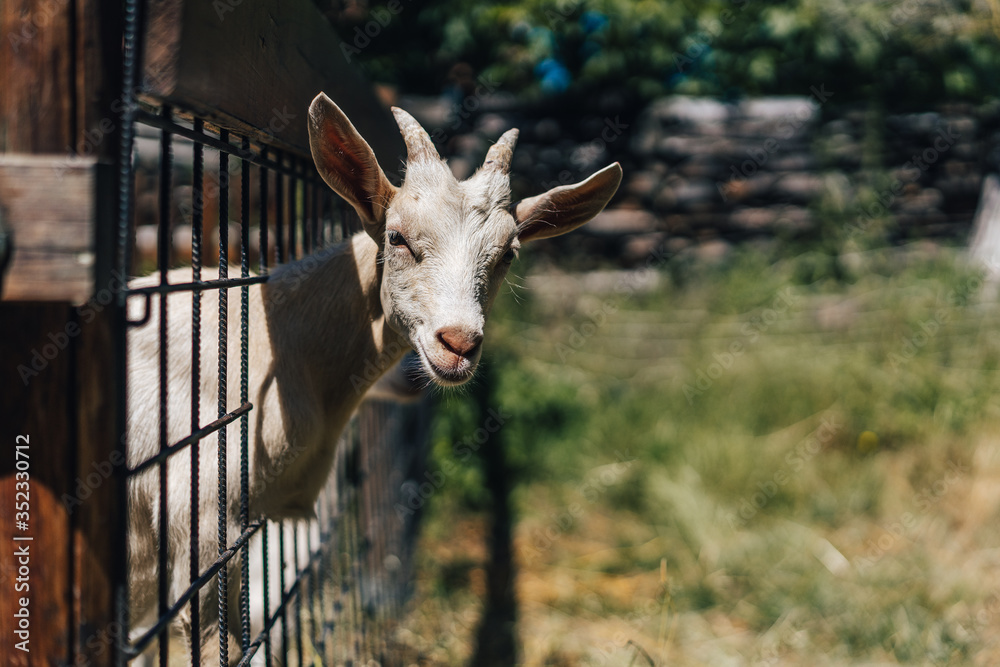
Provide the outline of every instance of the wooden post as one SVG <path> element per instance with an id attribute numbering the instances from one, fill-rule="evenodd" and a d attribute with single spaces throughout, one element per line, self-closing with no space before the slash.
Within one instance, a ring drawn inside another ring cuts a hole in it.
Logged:
<path id="1" fill-rule="evenodd" d="M 497 667 L 516 664 L 520 650 L 518 641 L 517 624 L 518 613 L 515 592 L 516 571 L 513 548 L 513 530 L 514 520 L 511 507 L 511 474 L 507 462 L 504 433 L 498 430 L 478 452 L 486 488 L 490 496 L 491 528 L 489 542 L 489 560 L 486 566 L 486 593 L 485 608 L 476 633 L 476 649 L 470 664 L 486 667 Z M 479 422 L 484 423 L 489 415 L 490 406 L 496 404 L 495 382 L 490 364 L 482 364 L 479 380 L 473 390 L 478 402 Z"/>
<path id="2" fill-rule="evenodd" d="M 121 5 L 107 0 L 60 2 L 13 0 L 0 4 L 0 34 L 4 35 L 0 104 L 0 203 L 6 224 L 13 230 L 13 253 L 0 304 L 0 379 L 0 542 L 9 545 L 0 549 L 0 651 L 9 665 L 113 664 L 117 642 L 115 606 L 125 587 L 124 561 L 119 546 L 123 519 L 117 456 L 123 422 L 118 409 L 122 347 L 115 339 L 122 315 L 113 294 L 114 162 L 118 147 L 118 118 L 112 103 L 121 90 Z M 15 616 L 23 596 L 27 604 L 27 652 L 18 648 L 21 619 Z M 28 481 L 27 521 L 14 512 Z"/>

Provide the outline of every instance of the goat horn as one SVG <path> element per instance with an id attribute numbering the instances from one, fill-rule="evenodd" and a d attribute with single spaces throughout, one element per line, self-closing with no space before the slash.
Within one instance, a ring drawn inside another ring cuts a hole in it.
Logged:
<path id="1" fill-rule="evenodd" d="M 397 107 L 392 107 L 392 111 L 405 143 L 407 150 L 408 161 L 413 162 L 425 160 L 441 160 L 440 156 L 427 133 L 418 122 L 407 112 Z"/>
<path id="2" fill-rule="evenodd" d="M 496 143 L 489 148 L 484 164 L 485 169 L 495 170 L 505 174 L 509 173 L 514 148 L 516 144 L 519 132 L 518 129 L 511 129 L 504 133 Z"/>

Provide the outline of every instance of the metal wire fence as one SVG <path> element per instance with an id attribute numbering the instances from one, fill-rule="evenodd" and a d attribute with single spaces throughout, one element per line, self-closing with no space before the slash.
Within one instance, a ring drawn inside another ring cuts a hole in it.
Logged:
<path id="1" fill-rule="evenodd" d="M 416 522 L 393 512 L 406 480 L 420 477 L 427 443 L 427 406 L 422 402 L 407 406 L 383 401 L 366 401 L 337 446 L 334 472 L 315 506 L 315 520 L 275 523 L 250 515 L 250 431 L 254 410 L 250 394 L 249 347 L 257 322 L 251 321 L 250 292 L 267 281 L 270 269 L 347 237 L 353 231 L 348 208 L 319 178 L 308 156 L 268 146 L 266 142 L 207 122 L 194 113 L 162 104 L 134 104 L 123 115 L 128 170 L 120 175 L 125 204 L 118 231 L 125 265 L 133 275 L 151 272 L 152 278 L 130 285 L 126 294 L 132 319 L 127 327 L 158 327 L 158 414 L 142 417 L 158 423 L 159 452 L 129 466 L 129 477 L 157 479 L 157 518 L 148 529 L 158 531 L 156 617 L 148 627 L 134 627 L 121 651 L 125 662 L 141 657 L 148 664 L 173 665 L 189 655 L 173 628 L 181 617 L 191 627 L 191 664 L 199 665 L 204 648 L 198 629 L 210 598 L 218 602 L 219 665 L 228 665 L 241 655 L 240 664 L 329 665 L 388 661 L 388 632 L 408 594 Z M 191 354 L 190 406 L 174 411 L 169 380 L 172 354 Z M 170 532 L 188 531 L 187 585 L 179 591 L 168 583 Z M 205 415 L 201 356 L 210 336 L 217 335 L 217 410 Z M 189 457 L 190 493 L 184 513 L 175 511 L 170 491 L 178 457 Z M 205 535 L 198 500 L 204 484 L 217 485 L 217 532 Z M 226 515 L 236 491 L 227 487 L 232 466 L 239 466 L 239 534 L 233 539 Z M 179 322 L 168 307 L 177 293 L 191 294 L 190 321 Z M 218 474 L 201 480 L 202 449 L 216 446 Z M 170 328 L 180 326 L 190 332 L 190 349 L 171 352 Z M 219 556 L 207 569 L 200 555 L 210 543 Z M 229 441 L 238 426 L 239 460 L 233 460 Z M 230 298 L 239 298 L 239 321 L 231 321 Z M 178 420 L 184 421 L 185 437 L 171 441 Z M 206 304 L 218 307 L 217 328 L 205 311 Z M 169 269 L 190 266 L 182 281 Z M 238 598 L 239 615 L 230 614 L 229 603 Z M 232 382 L 239 382 L 238 401 L 233 402 Z"/>

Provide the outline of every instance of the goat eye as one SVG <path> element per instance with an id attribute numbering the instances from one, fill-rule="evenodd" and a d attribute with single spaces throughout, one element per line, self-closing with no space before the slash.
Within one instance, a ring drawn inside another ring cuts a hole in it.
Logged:
<path id="1" fill-rule="evenodd" d="M 387 236 L 389 244 L 393 246 L 407 246 L 406 240 L 400 232 L 394 230 L 390 230 Z"/>
<path id="2" fill-rule="evenodd" d="M 512 247 L 506 251 L 502 257 L 502 262 L 508 264 L 513 262 L 517 255 L 516 251 Z"/>

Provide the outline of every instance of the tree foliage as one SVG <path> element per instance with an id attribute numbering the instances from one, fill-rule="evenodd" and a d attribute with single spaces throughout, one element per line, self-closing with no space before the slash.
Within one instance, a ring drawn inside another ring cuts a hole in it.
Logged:
<path id="1" fill-rule="evenodd" d="M 994 95 L 1000 83 L 1000 16 L 991 14 L 992 3 L 951 0 L 792 0 L 778 3 L 753 0 L 502 0 L 484 3 L 458 0 L 377 0 L 363 13 L 337 23 L 347 44 L 366 28 L 375 35 L 353 54 L 374 79 L 396 84 L 404 91 L 436 93 L 448 84 L 448 72 L 455 63 L 464 62 L 502 84 L 506 91 L 534 98 L 555 93 L 617 88 L 646 100 L 667 93 L 704 94 L 727 97 L 774 94 L 807 94 L 811 86 L 823 84 L 836 88 L 839 101 L 867 100 L 898 108 L 948 100 L 980 102 Z"/>

